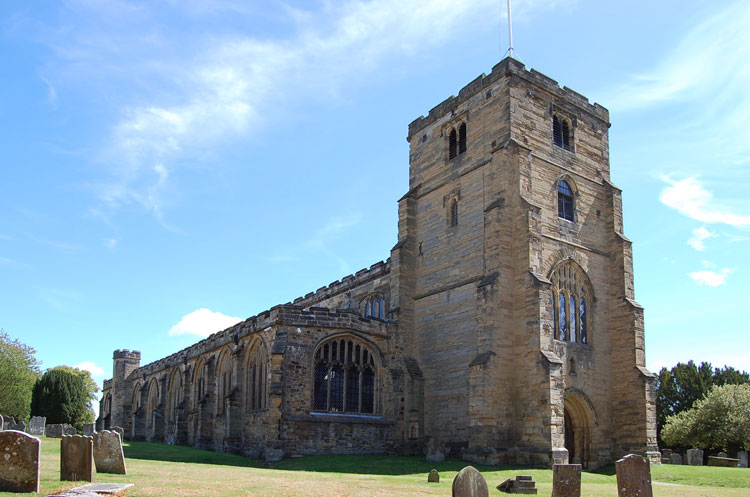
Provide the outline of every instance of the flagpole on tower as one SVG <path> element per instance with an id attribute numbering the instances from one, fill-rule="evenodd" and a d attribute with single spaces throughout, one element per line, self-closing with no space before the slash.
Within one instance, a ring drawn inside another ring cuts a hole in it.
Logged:
<path id="1" fill-rule="evenodd" d="M 514 58 L 513 38 L 512 27 L 511 1 L 512 0 L 507 0 L 508 20 L 509 42 L 509 57 Z"/>

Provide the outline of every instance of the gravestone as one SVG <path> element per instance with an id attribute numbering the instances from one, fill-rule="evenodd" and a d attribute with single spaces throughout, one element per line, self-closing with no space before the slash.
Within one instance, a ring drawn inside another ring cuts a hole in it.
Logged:
<path id="1" fill-rule="evenodd" d="M 82 430 L 82 434 L 85 436 L 92 436 L 96 432 L 94 423 L 87 423 L 83 425 Z"/>
<path id="2" fill-rule="evenodd" d="M 40 459 L 41 441 L 37 438 L 21 432 L 9 430 L 0 432 L 0 491 L 15 492 L 39 492 L 40 468 Z"/>
<path id="3" fill-rule="evenodd" d="M 746 451 L 739 451 L 737 455 L 738 455 L 739 462 L 739 466 L 743 468 L 748 468 L 748 452 Z"/>
<path id="4" fill-rule="evenodd" d="M 504 481 L 496 487 L 500 491 L 513 494 L 537 494 L 538 490 L 535 486 L 536 483 L 531 475 L 518 475 L 515 479 L 511 478 Z"/>
<path id="5" fill-rule="evenodd" d="M 553 466 L 553 486 L 552 497 L 580 497 L 581 491 L 581 472 L 582 466 L 579 464 L 559 464 Z"/>
<path id="6" fill-rule="evenodd" d="M 688 449 L 686 455 L 686 460 L 688 465 L 697 466 L 703 466 L 703 454 L 704 456 L 703 450 L 695 448 L 693 449 Z"/>
<path id="7" fill-rule="evenodd" d="M 4 430 L 12 430 L 16 431 L 25 432 L 26 430 L 26 426 L 24 422 L 19 420 L 17 423 L 13 417 L 6 417 L 4 425 Z"/>
<path id="8" fill-rule="evenodd" d="M 713 456 L 708 456 L 708 466 L 733 467 L 738 467 L 739 463 L 739 459 L 733 458 Z"/>
<path id="9" fill-rule="evenodd" d="M 92 437 L 77 435 L 70 436 L 66 435 L 61 438 L 61 453 L 60 457 L 61 471 L 61 480 L 74 481 L 93 481 L 93 441 Z"/>
<path id="10" fill-rule="evenodd" d="M 106 431 L 96 432 L 93 436 L 93 454 L 97 473 L 127 474 L 121 440 L 119 433 L 117 432 L 105 430 Z"/>
<path id="11" fill-rule="evenodd" d="M 431 437 L 427 442 L 425 447 L 426 451 L 426 460 L 429 462 L 441 462 L 445 460 L 445 455 L 444 446 L 435 439 Z"/>
<path id="12" fill-rule="evenodd" d="M 119 433 L 121 441 L 124 440 L 124 428 L 123 428 L 119 426 L 113 426 L 111 429 L 111 431 L 115 431 Z"/>
<path id="13" fill-rule="evenodd" d="M 681 455 L 677 453 L 673 453 L 670 457 L 670 464 L 681 465 L 682 463 L 682 459 Z"/>
<path id="14" fill-rule="evenodd" d="M 728 457 L 727 453 L 723 452 L 719 452 L 716 456 L 722 458 L 726 458 Z"/>
<path id="15" fill-rule="evenodd" d="M 467 466 L 460 471 L 454 479 L 452 485 L 452 497 L 489 497 L 489 490 L 485 479 L 473 466 Z"/>
<path id="16" fill-rule="evenodd" d="M 662 449 L 661 453 L 663 458 L 665 457 L 668 459 L 669 459 L 672 453 L 672 450 L 670 449 Z"/>
<path id="17" fill-rule="evenodd" d="M 618 490 L 618 497 L 653 497 L 651 482 L 650 468 L 650 464 L 648 460 L 640 455 L 630 454 L 616 462 L 616 470 Z"/>
<path id="18" fill-rule="evenodd" d="M 4 417 L 2 416 L 0 416 L 0 432 L 3 431 L 4 421 Z"/>
<path id="19" fill-rule="evenodd" d="M 44 436 L 45 434 L 46 417 L 35 416 L 30 419 L 28 429 L 28 434 L 36 436 Z"/>
<path id="20" fill-rule="evenodd" d="M 75 428 L 69 424 L 48 424 L 45 429 L 45 433 L 47 437 L 54 438 L 61 438 L 64 436 L 71 436 L 76 434 Z"/>
<path id="21" fill-rule="evenodd" d="M 428 477 L 428 482 L 439 482 L 439 474 L 437 470 L 436 469 L 432 469 L 429 474 Z"/>

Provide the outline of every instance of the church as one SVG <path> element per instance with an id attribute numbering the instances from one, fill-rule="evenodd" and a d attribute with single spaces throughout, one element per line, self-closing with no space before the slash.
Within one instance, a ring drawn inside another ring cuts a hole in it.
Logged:
<path id="1" fill-rule="evenodd" d="M 410 185 L 398 204 L 398 239 L 388 258 L 286 304 L 275 306 L 163 359 L 141 366 L 139 351 L 115 350 L 113 377 L 104 383 L 98 428 L 122 427 L 127 438 L 231 452 L 272 461 L 299 455 L 336 454 L 426 455 L 430 461 L 452 456 L 480 464 L 520 464 L 547 467 L 557 463 L 579 463 L 589 470 L 635 452 L 658 462 L 655 416 L 655 376 L 645 368 L 643 309 L 635 300 L 631 243 L 623 231 L 621 192 L 610 180 L 608 110 L 509 56 L 408 126 Z"/>

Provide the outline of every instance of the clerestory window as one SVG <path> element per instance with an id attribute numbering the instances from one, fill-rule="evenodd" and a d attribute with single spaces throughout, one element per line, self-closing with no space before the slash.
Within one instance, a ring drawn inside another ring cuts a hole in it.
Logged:
<path id="1" fill-rule="evenodd" d="M 349 338 L 341 338 L 328 341 L 318 347 L 314 357 L 314 377 L 313 410 L 318 411 L 370 414 L 375 413 L 376 369 L 375 360 L 372 351 L 365 345 Z"/>
<path id="2" fill-rule="evenodd" d="M 574 194 L 568 182 L 564 180 L 560 180 L 558 184 L 558 217 L 570 221 L 574 221 Z"/>

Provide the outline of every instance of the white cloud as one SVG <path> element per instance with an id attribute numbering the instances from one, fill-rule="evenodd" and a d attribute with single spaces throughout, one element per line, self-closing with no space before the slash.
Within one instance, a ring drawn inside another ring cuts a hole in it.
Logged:
<path id="1" fill-rule="evenodd" d="M 687 240 L 688 245 L 692 247 L 698 251 L 703 251 L 706 247 L 704 241 L 709 238 L 716 237 L 717 235 L 711 232 L 704 227 L 694 229 L 692 232 L 693 236 Z"/>
<path id="2" fill-rule="evenodd" d="M 105 373 L 103 369 L 93 362 L 89 361 L 85 361 L 78 364 L 73 367 L 82 370 L 89 371 L 92 376 L 100 377 L 104 375 Z"/>
<path id="3" fill-rule="evenodd" d="M 704 223 L 722 223 L 737 227 L 750 226 L 750 216 L 731 212 L 731 210 L 716 203 L 711 192 L 705 189 L 700 181 L 695 177 L 691 177 L 681 180 L 673 180 L 667 176 L 662 176 L 661 179 L 670 184 L 661 191 L 659 198 L 662 203 L 689 217 Z"/>
<path id="4" fill-rule="evenodd" d="M 727 267 L 718 272 L 709 270 L 705 270 L 689 273 L 689 277 L 696 281 L 700 286 L 704 286 L 716 287 L 724 285 L 726 282 L 727 276 L 732 272 Z"/>
<path id="5" fill-rule="evenodd" d="M 242 319 L 225 315 L 219 312 L 214 312 L 206 308 L 200 308 L 182 317 L 180 321 L 169 330 L 168 336 L 189 335 L 194 335 L 204 337 L 232 326 L 242 321 Z"/>

